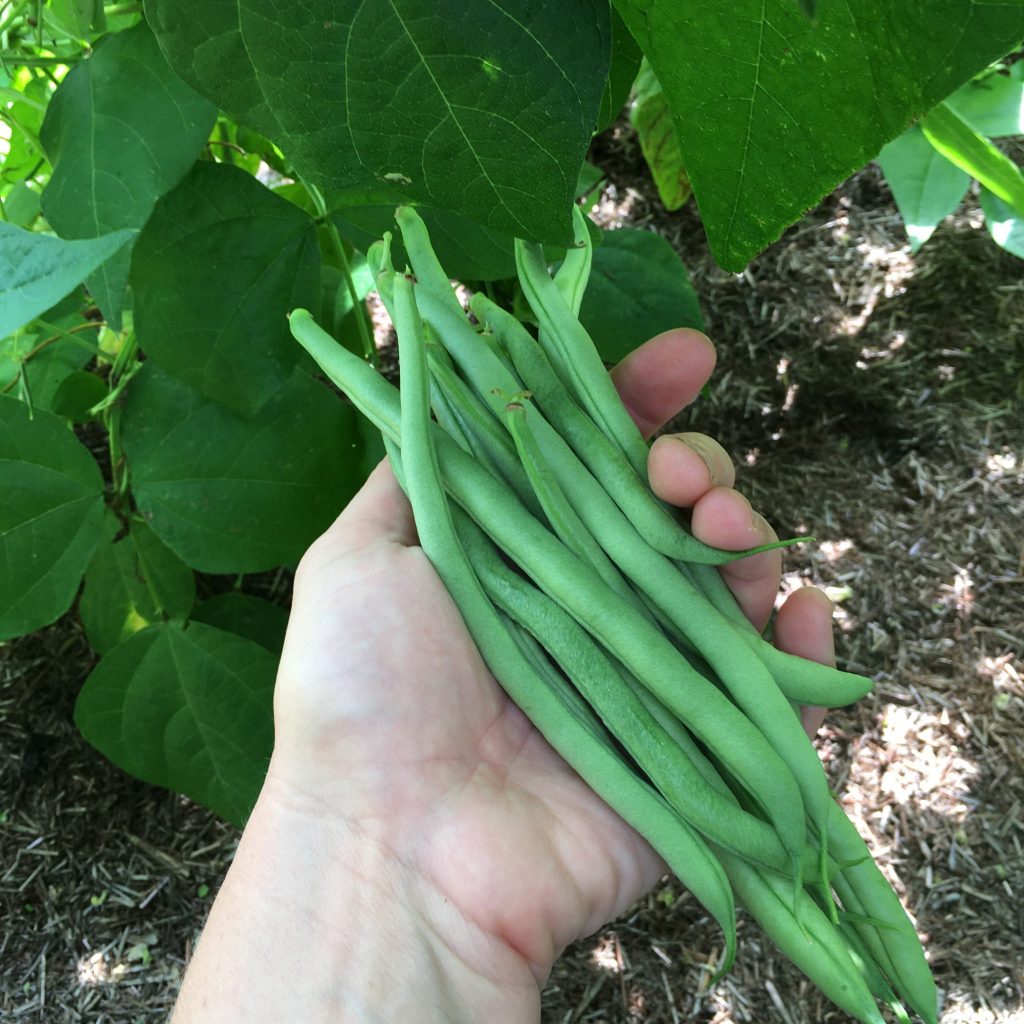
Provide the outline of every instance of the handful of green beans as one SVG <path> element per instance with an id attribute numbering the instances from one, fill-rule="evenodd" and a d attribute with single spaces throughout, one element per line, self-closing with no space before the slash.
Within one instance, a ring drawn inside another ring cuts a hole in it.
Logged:
<path id="1" fill-rule="evenodd" d="M 467 316 L 431 247 L 423 222 L 411 207 L 396 214 L 412 275 L 393 269 L 389 234 L 368 253 L 377 288 L 398 332 L 401 392 L 325 333 L 303 309 L 291 314 L 291 330 L 328 376 L 381 431 L 396 474 L 411 502 L 421 545 L 444 582 L 492 673 L 553 747 L 608 804 L 649 841 L 724 930 L 723 972 L 732 965 L 736 947 L 735 904 L 743 905 L 787 956 L 835 1003 L 861 1022 L 882 1022 L 877 1000 L 907 1021 L 906 1005 L 927 1022 L 937 1021 L 937 992 L 913 925 L 856 830 L 832 797 L 818 756 L 800 724 L 795 704 L 843 706 L 866 695 L 868 679 L 779 652 L 747 621 L 714 566 L 753 553 L 720 551 L 697 541 L 646 485 L 647 445 L 626 410 L 577 314 L 590 271 L 590 241 L 582 212 L 575 210 L 576 243 L 552 278 L 540 246 L 516 242 L 519 282 L 540 326 L 537 339 L 512 315 L 478 293 Z"/>

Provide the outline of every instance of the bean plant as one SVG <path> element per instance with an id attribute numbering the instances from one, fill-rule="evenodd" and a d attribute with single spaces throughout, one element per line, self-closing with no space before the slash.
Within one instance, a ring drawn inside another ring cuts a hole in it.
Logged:
<path id="1" fill-rule="evenodd" d="M 99 659 L 86 687 L 103 700 L 80 703 L 76 719 L 90 741 L 128 773 L 190 796 L 232 821 L 244 822 L 261 784 L 272 742 L 271 695 L 285 612 L 245 590 L 248 576 L 292 567 L 358 487 L 383 450 L 352 407 L 337 400 L 287 326 L 289 312 L 303 306 L 357 357 L 372 365 L 378 354 L 365 300 L 374 283 L 366 255 L 401 205 L 416 207 L 447 273 L 518 313 L 529 309 L 515 277 L 515 238 L 553 266 L 574 250 L 573 201 L 595 196 L 601 173 L 585 161 L 591 140 L 621 117 L 644 61 L 633 117 L 641 134 L 670 128 L 676 193 L 691 190 L 717 261 L 738 272 L 807 209 L 925 114 L 920 130 L 950 159 L 958 123 L 940 103 L 1024 38 L 1024 5 L 905 0 L 821 0 L 566 0 L 562 2 L 379 0 L 269 4 L 261 0 L 5 0 L 0 15 L 0 642 L 41 629 L 73 611 Z M 588 226 L 594 264 L 578 315 L 607 363 L 664 328 L 701 324 L 697 301 L 677 254 L 653 232 Z M 1018 187 L 1004 166 L 994 185 L 975 172 L 1001 202 L 1016 204 Z M 391 256 L 399 267 L 406 257 L 397 239 Z"/>

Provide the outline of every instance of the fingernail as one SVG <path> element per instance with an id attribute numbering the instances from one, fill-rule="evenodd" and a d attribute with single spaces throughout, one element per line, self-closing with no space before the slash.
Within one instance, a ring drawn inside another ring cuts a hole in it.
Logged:
<path id="1" fill-rule="evenodd" d="M 684 437 L 680 435 L 674 435 L 678 441 L 699 456 L 707 468 L 712 483 L 714 483 L 715 478 L 711 453 L 705 445 L 702 439 L 698 436 L 692 436 Z"/>

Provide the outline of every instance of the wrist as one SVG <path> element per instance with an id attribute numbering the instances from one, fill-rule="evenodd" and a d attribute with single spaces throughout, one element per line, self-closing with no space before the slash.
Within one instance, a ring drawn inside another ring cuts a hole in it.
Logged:
<path id="1" fill-rule="evenodd" d="M 369 1024 L 379 1021 L 465 1021 L 536 1022 L 539 1018 L 539 987 L 531 967 L 513 949 L 481 933 L 441 894 L 391 852 L 385 833 L 371 822 L 355 824 L 333 816 L 321 803 L 278 777 L 272 767 L 188 972 L 173 1024 L 240 1019 L 253 1023 L 291 1019 Z"/>

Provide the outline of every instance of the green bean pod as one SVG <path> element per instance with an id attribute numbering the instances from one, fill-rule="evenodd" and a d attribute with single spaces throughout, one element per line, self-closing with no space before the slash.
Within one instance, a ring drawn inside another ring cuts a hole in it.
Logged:
<path id="1" fill-rule="evenodd" d="M 753 917 L 784 954 L 836 1005 L 865 1024 L 884 1024 L 872 994 L 835 928 L 813 900 L 801 890 L 795 897 L 785 879 L 762 871 L 724 850 L 719 850 L 720 858 L 740 903 Z"/>
<path id="2" fill-rule="evenodd" d="M 555 372 L 564 373 L 563 382 L 609 439 L 620 449 L 638 476 L 644 478 L 648 448 L 638 428 L 623 405 L 592 341 L 549 274 L 541 246 L 518 239 L 515 243 L 516 264 L 521 287 L 539 322 L 541 340 L 556 357 Z"/>
<path id="3" fill-rule="evenodd" d="M 445 350 L 431 345 L 427 348 L 432 384 L 432 393 L 437 392 L 439 398 L 443 400 L 468 442 L 463 447 L 501 479 L 505 481 L 534 515 L 542 515 L 542 509 L 535 496 L 531 484 L 506 431 L 492 415 L 471 393 L 468 387 L 451 367 L 436 352 Z"/>
<path id="4" fill-rule="evenodd" d="M 891 983 L 904 1002 L 929 1024 L 936 1023 L 938 1000 L 936 986 L 915 928 L 898 897 L 875 863 L 857 829 L 837 806 L 829 819 L 829 844 L 837 860 L 849 862 L 834 882 L 837 892 L 849 911 L 884 922 L 885 927 L 880 928 L 867 923 L 854 923 L 855 929 L 887 975 Z"/>
<path id="5" fill-rule="evenodd" d="M 555 375 L 542 350 L 515 318 L 478 293 L 470 303 L 475 314 L 490 326 L 508 352 L 519 375 L 552 424 L 647 543 L 659 551 L 689 562 L 721 563 L 779 546 L 774 543 L 740 552 L 725 553 L 709 547 L 687 534 L 639 479 L 620 454 L 572 400 Z M 717 573 L 708 567 L 700 577 L 704 582 L 715 596 L 714 608 L 728 610 L 726 616 L 742 638 L 765 663 L 788 699 L 800 702 L 843 706 L 862 698 L 872 687 L 869 679 L 780 652 L 766 641 L 750 626 Z M 576 471 L 566 493 L 581 493 L 582 475 Z M 593 488 L 585 487 L 581 500 L 594 506 Z M 540 428 L 539 444 L 547 437 L 547 432 Z M 603 519 L 607 517 L 606 506 L 598 509 Z M 695 574 L 704 567 L 694 566 Z M 555 447 L 549 440 L 548 451 Z"/>
<path id="6" fill-rule="evenodd" d="M 506 408 L 505 424 L 512 438 L 521 464 L 550 526 L 557 537 L 582 560 L 592 566 L 610 588 L 652 622 L 653 617 L 588 531 L 565 496 L 557 480 L 544 459 L 530 428 L 524 406 L 519 402 L 512 402 Z"/>
<path id="7" fill-rule="evenodd" d="M 556 286 L 574 315 L 578 316 L 589 279 L 592 265 L 592 245 L 585 215 L 579 206 L 573 205 L 574 244 L 567 249 L 564 259 L 553 277 Z"/>

